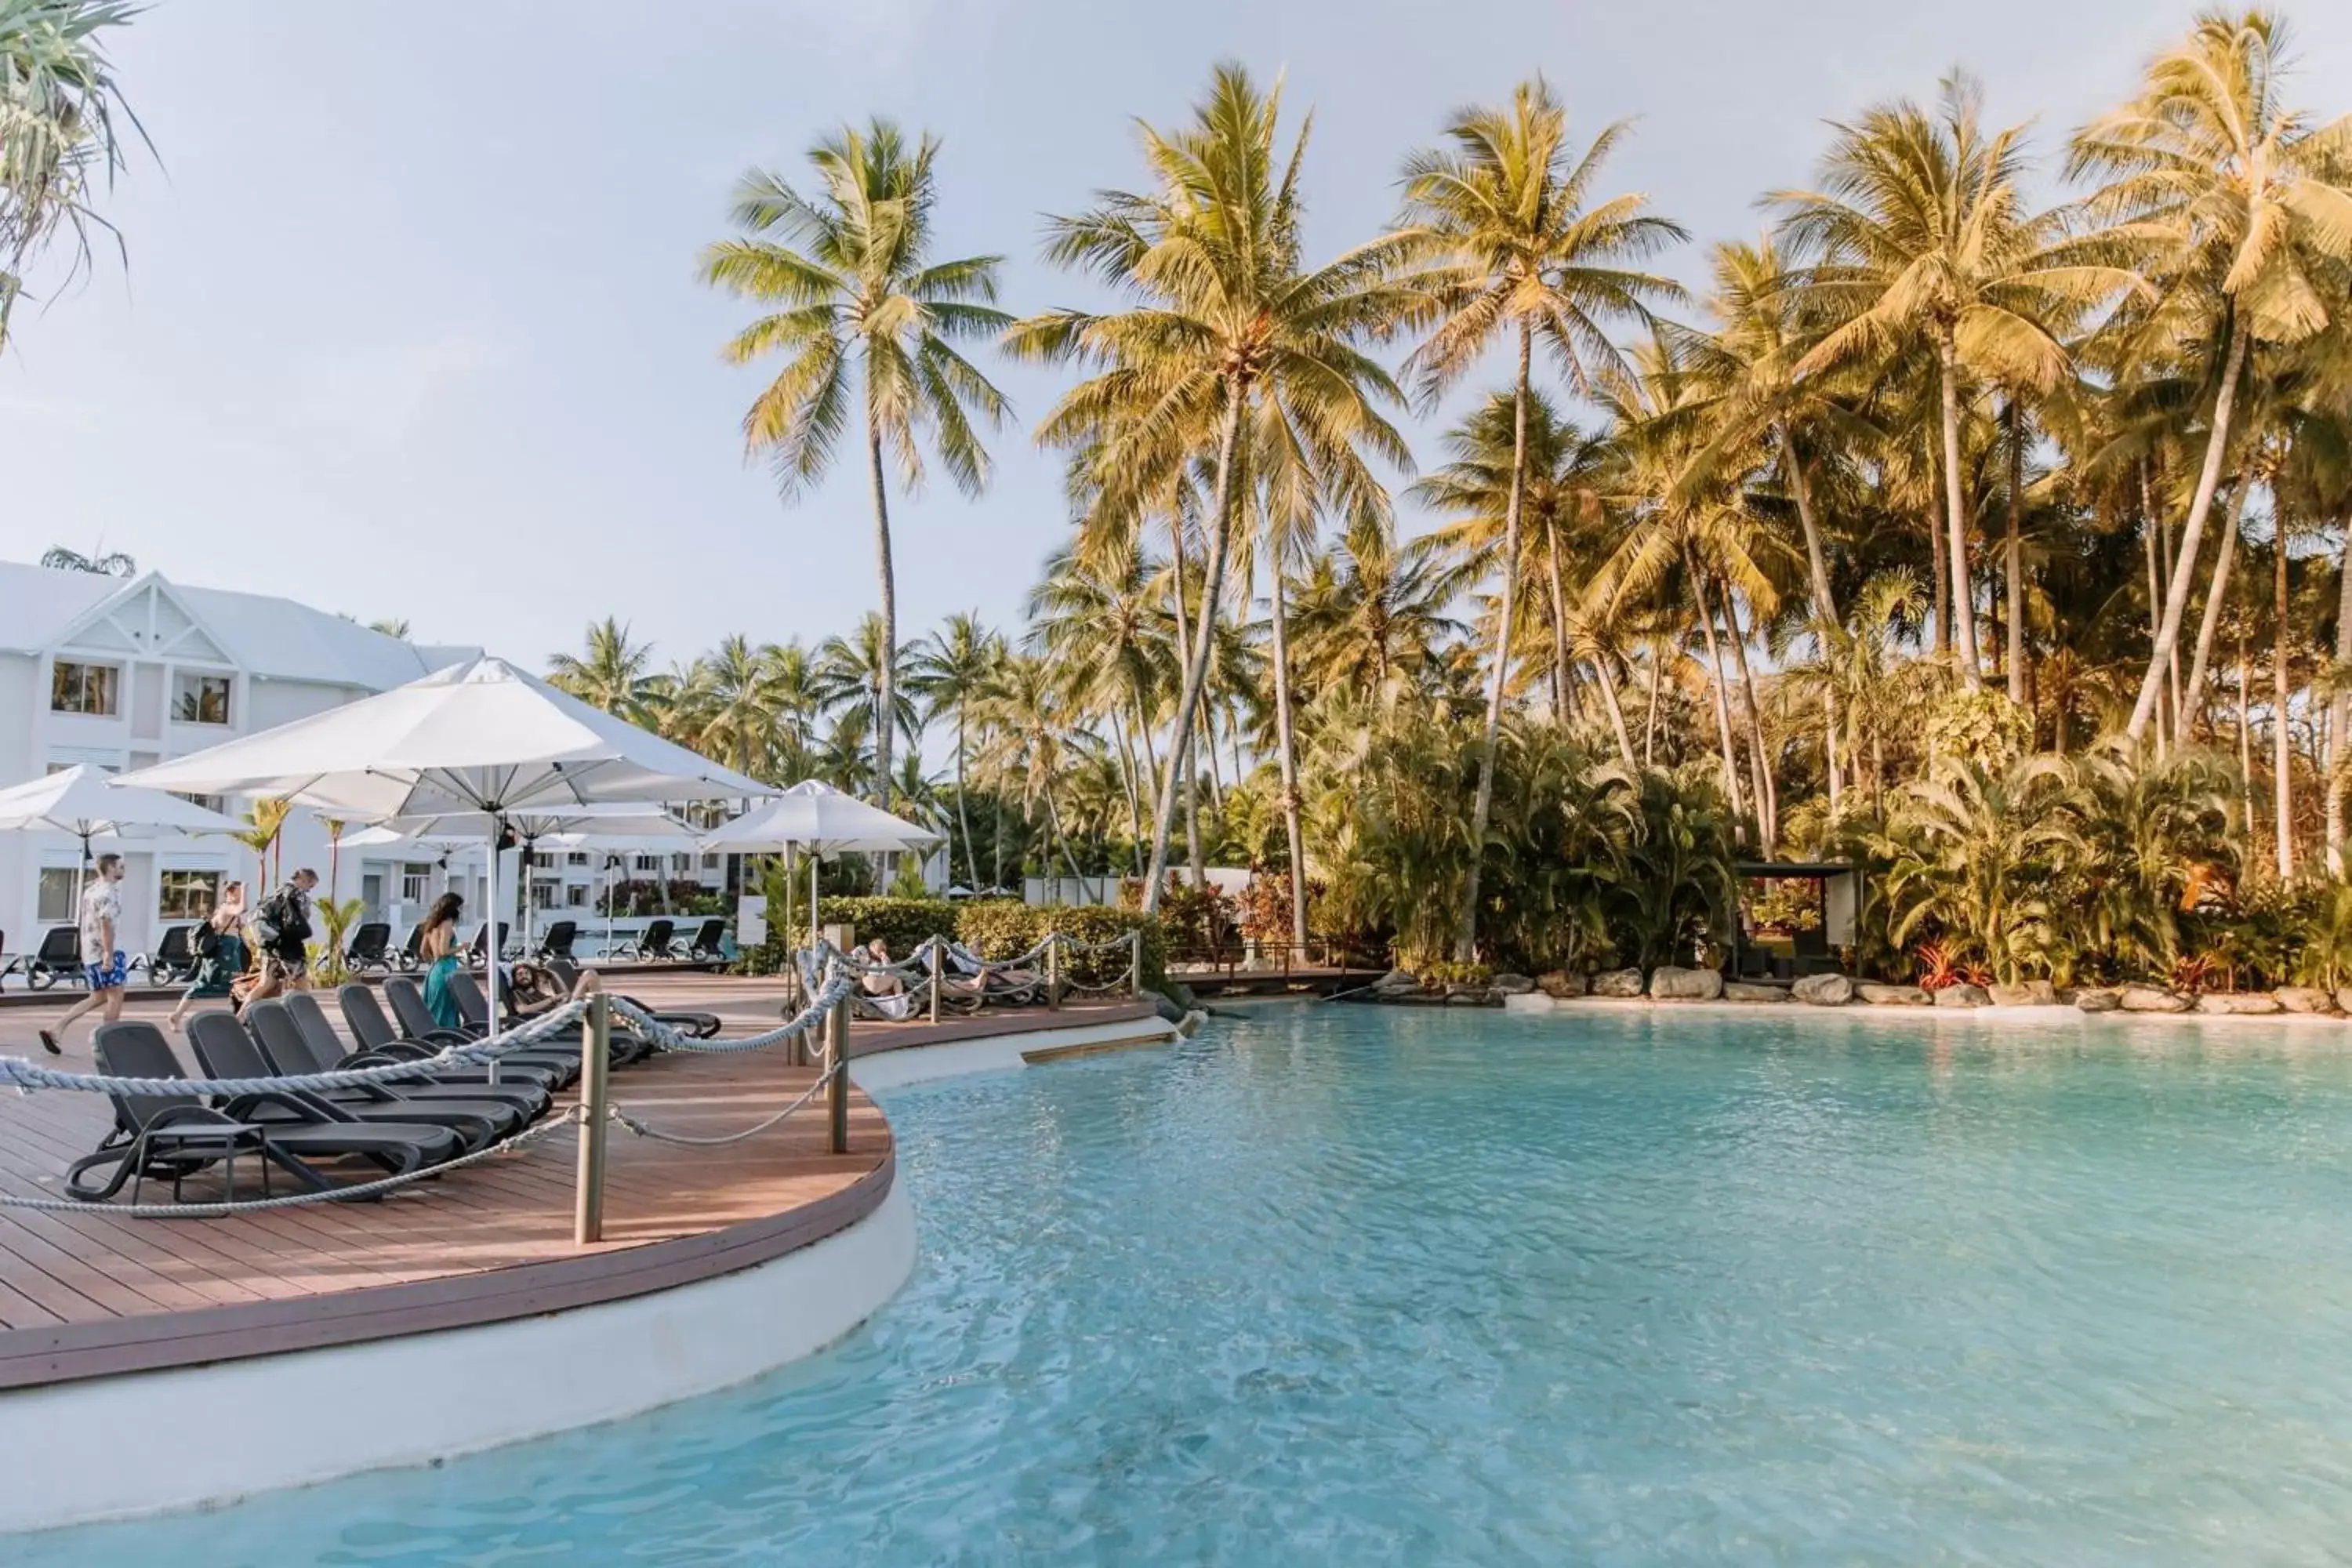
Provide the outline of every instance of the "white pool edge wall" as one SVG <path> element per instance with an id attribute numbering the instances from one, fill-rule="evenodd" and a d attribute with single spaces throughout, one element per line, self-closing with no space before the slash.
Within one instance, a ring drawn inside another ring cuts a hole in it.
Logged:
<path id="1" fill-rule="evenodd" d="M 862 1324 L 911 1277 L 919 1248 L 912 1205 L 897 1181 L 874 1212 L 824 1239 L 749 1268 L 646 1295 L 496 1323 L 161 1371 L 77 1381 L 0 1394 L 0 1547 L 8 1534 L 232 1504 L 251 1496 L 388 1468 L 409 1468 L 620 1419 L 741 1384 L 826 1348 Z M 852 1079 L 867 1090 L 1025 1065 L 1024 1051 L 1174 1039 L 1173 1027 L 1150 1018 L 899 1049 L 852 1062 Z"/>

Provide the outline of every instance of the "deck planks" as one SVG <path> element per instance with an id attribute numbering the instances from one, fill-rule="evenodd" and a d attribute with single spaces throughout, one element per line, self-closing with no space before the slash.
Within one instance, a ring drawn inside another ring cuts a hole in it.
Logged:
<path id="1" fill-rule="evenodd" d="M 525 1148 L 373 1204 L 310 1206 L 210 1220 L 130 1220 L 96 1205 L 54 1215 L 0 1209 L 0 1388 L 446 1327 L 639 1292 L 748 1266 L 836 1230 L 880 1203 L 893 1171 L 890 1132 L 878 1110 L 853 1090 L 850 1154 L 831 1155 L 822 1100 L 748 1142 L 719 1149 L 645 1141 L 615 1125 L 608 1133 L 604 1242 L 584 1250 L 572 1245 L 576 1134 L 560 1130 Z M 658 1126 L 706 1136 L 749 1127 L 807 1090 L 816 1075 L 773 1052 L 664 1056 L 613 1075 L 613 1100 Z M 66 1165 L 96 1146 L 113 1114 L 103 1096 L 48 1092 L 0 1099 L 0 1192 L 59 1196 Z M 1033 1008 L 921 1024 L 854 1026 L 851 1055 L 1149 1015 L 1147 1005 L 1123 1002 L 1049 1012 Z M 628 976 L 629 990 L 656 1007 L 717 1011 L 737 1034 L 772 1026 L 782 999 L 773 984 L 688 973 Z M 0 1051 L 38 1055 L 32 1033 L 54 1014 L 13 1008 L 0 1014 Z M 89 1069 L 89 1028 L 77 1026 L 62 1066 Z M 189 1198 L 218 1196 L 222 1184 L 211 1172 L 186 1184 Z M 125 1016 L 161 1018 L 163 1003 L 134 1000 Z M 257 1166 L 240 1171 L 240 1195 L 258 1194 Z M 167 1200 L 169 1184 L 148 1184 L 148 1201 Z"/>

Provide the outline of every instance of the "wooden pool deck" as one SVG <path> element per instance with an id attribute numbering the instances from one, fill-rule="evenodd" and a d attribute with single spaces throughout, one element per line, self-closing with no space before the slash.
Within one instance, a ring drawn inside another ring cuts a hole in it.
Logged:
<path id="1" fill-rule="evenodd" d="M 0 1390 L 491 1322 L 646 1293 L 761 1263 L 841 1230 L 879 1206 L 894 1177 L 891 1131 L 877 1107 L 852 1090 L 849 1154 L 830 1154 L 822 1101 L 741 1144 L 709 1149 L 652 1142 L 616 1127 L 609 1132 L 604 1243 L 582 1249 L 572 1239 L 576 1134 L 561 1128 L 528 1146 L 372 1204 L 311 1205 L 217 1219 L 128 1219 L 95 1205 L 56 1215 L 0 1208 Z M 776 1050 L 727 1055 L 666 1054 L 613 1075 L 613 1102 L 658 1127 L 706 1137 L 751 1126 L 806 1091 L 816 1076 Z M 104 1096 L 54 1091 L 0 1098 L 0 1193 L 58 1197 L 68 1164 L 94 1148 L 113 1118 Z M 883 1050 L 1147 1015 L 1149 1006 L 1123 1002 L 1084 1007 L 1009 1010 L 929 1024 L 854 1026 L 851 1058 Z M 782 993 L 773 982 L 685 973 L 627 976 L 625 989 L 655 1006 L 713 1010 L 739 1035 L 773 1026 Z M 0 1013 L 0 1051 L 89 1071 L 90 1022 L 76 1023 L 62 1061 L 42 1054 L 33 1033 L 74 999 L 61 995 L 54 1008 Z M 166 1005 L 143 999 L 128 1005 L 125 1016 L 162 1019 Z M 210 1173 L 188 1182 L 187 1196 L 218 1196 L 220 1182 Z M 240 1196 L 257 1194 L 250 1161 L 240 1174 Z M 166 1200 L 169 1184 L 148 1184 L 147 1200 Z"/>

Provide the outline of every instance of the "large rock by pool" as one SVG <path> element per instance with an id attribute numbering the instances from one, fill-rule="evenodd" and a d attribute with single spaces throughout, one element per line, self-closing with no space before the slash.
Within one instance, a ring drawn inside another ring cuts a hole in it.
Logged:
<path id="1" fill-rule="evenodd" d="M 1986 988 L 1969 983 L 1960 982 L 1937 989 L 1934 994 L 1934 1005 L 1940 1008 L 1973 1008 L 1990 1005 L 1991 998 Z"/>
<path id="2" fill-rule="evenodd" d="M 2189 997 L 2155 986 L 2134 984 L 2123 987 L 2118 999 L 2121 1009 L 2127 1012 L 2169 1014 L 2187 1012 L 2192 1005 Z"/>
<path id="3" fill-rule="evenodd" d="M 1867 1005 L 1923 1006 L 1931 1005 L 1929 995 L 1925 990 L 1916 985 L 1861 982 L 1856 988 L 1860 999 Z"/>
<path id="4" fill-rule="evenodd" d="M 1744 982 L 1725 982 L 1722 988 L 1722 998 L 1728 1002 L 1759 1004 L 1776 1004 L 1790 1002 L 1791 998 L 1790 989 L 1779 986 Z"/>
<path id="5" fill-rule="evenodd" d="M 1991 1005 L 2002 1006 L 2038 1005 L 2057 1005 L 2060 1000 L 2052 983 L 2042 979 L 2032 979 L 2011 984 L 1995 984 L 1987 988 Z"/>
<path id="6" fill-rule="evenodd" d="M 1656 1000 L 1712 1000 L 1721 997 L 1724 988 L 1723 977 L 1718 971 L 1662 965 L 1652 973 L 1649 984 L 1649 994 Z"/>
<path id="7" fill-rule="evenodd" d="M 1592 977 L 1591 994 L 1597 997 L 1628 999 L 1642 996 L 1643 988 L 1643 975 L 1637 967 L 1601 973 Z"/>
<path id="8" fill-rule="evenodd" d="M 1853 981 L 1841 972 L 1807 976 L 1795 982 L 1793 994 L 1796 1001 L 1815 1005 L 1841 1006 L 1852 1001 L 1855 994 Z"/>
<path id="9" fill-rule="evenodd" d="M 2267 993 L 2210 993 L 2200 995 L 2196 1002 L 2197 1012 L 2209 1015 L 2264 1015 L 2280 1013 L 2284 1010 L 2279 998 Z"/>

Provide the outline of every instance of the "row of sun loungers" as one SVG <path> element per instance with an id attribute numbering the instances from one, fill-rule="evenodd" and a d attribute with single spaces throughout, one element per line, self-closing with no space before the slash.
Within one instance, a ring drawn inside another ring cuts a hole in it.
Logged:
<path id="1" fill-rule="evenodd" d="M 674 921 L 652 920 L 635 941 L 618 945 L 607 957 L 625 961 L 723 962 L 726 920 L 711 918 L 701 921 L 690 935 L 681 935 Z M 45 990 L 61 981 L 79 984 L 81 974 L 78 932 L 72 925 L 49 928 L 36 951 L 0 962 L 0 989 L 11 975 L 22 976 L 30 989 Z M 354 929 L 344 952 L 345 966 L 356 974 L 414 972 L 421 967 L 422 925 L 413 927 L 404 946 L 393 948 L 389 923 L 371 921 Z M 183 984 L 194 976 L 197 963 L 193 949 L 194 923 L 166 927 L 153 952 L 130 955 L 128 969 L 147 974 L 153 984 Z M 572 961 L 580 927 L 576 921 L 551 921 L 531 952 L 533 957 Z M 491 941 L 487 921 L 467 945 L 466 959 L 475 969 L 484 965 Z M 507 949 L 510 930 L 503 921 L 497 928 L 497 943 L 501 952 Z M 0 932 L 0 951 L 5 951 L 5 934 Z"/>
<path id="2" fill-rule="evenodd" d="M 289 1174 L 300 1190 L 328 1191 L 341 1184 L 320 1167 L 329 1161 L 358 1162 L 362 1182 L 427 1169 L 512 1136 L 550 1111 L 555 1093 L 580 1075 L 578 1047 L 555 1038 L 500 1057 L 494 1083 L 487 1067 L 436 1068 L 398 1081 L 323 1092 L 290 1089 L 228 1098 L 187 1094 L 113 1095 L 115 1123 L 96 1151 L 69 1168 L 66 1188 L 74 1197 L 103 1202 L 130 1184 L 135 1203 L 146 1180 L 170 1180 L 177 1202 L 185 1179 L 215 1164 L 224 1165 L 227 1197 L 236 1199 L 238 1162 L 251 1155 L 268 1195 L 273 1171 Z M 242 1017 L 225 1010 L 200 1012 L 188 1019 L 187 1037 L 204 1077 L 225 1079 L 294 1077 L 430 1058 L 448 1044 L 481 1037 L 488 1003 L 470 977 L 462 973 L 452 983 L 467 1027 L 453 1031 L 435 1027 L 415 979 L 394 975 L 383 986 L 393 1017 L 372 988 L 354 983 L 337 993 L 354 1050 L 331 1025 L 316 994 L 299 992 L 249 1005 Z M 152 1023 L 123 1021 L 100 1026 L 93 1046 L 99 1070 L 111 1076 L 163 1079 L 185 1079 L 186 1071 L 162 1031 Z M 613 1039 L 616 1067 L 642 1058 L 656 1049 L 649 1041 L 618 1029 Z"/>

